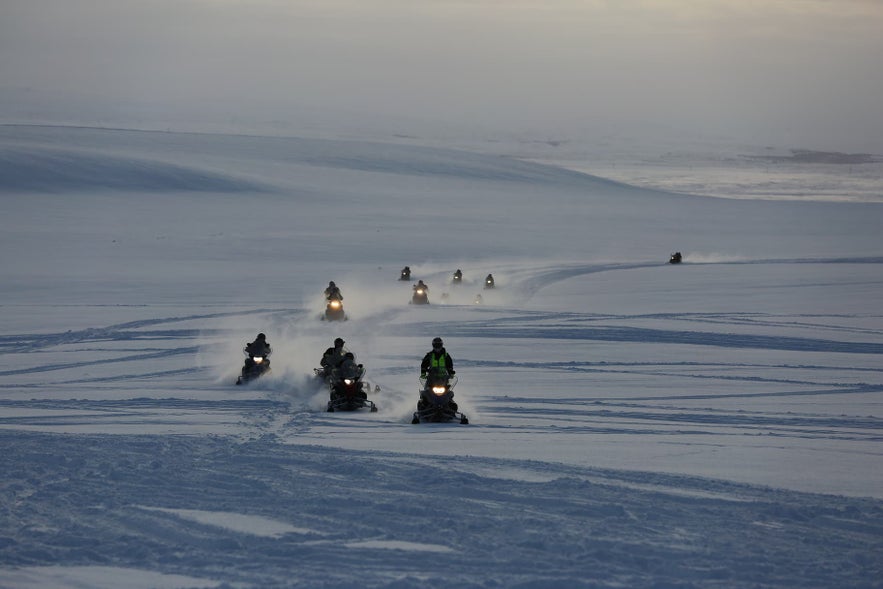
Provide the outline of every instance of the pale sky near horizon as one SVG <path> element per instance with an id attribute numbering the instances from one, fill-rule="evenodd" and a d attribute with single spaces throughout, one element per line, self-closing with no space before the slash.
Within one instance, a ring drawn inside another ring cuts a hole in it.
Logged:
<path id="1" fill-rule="evenodd" d="M 557 132 L 608 126 L 632 130 L 642 126 L 696 133 L 731 135 L 742 140 L 768 143 L 780 137 L 814 147 L 860 151 L 883 149 L 883 0 L 222 0 L 0 0 L 0 106 L 43 95 L 76 109 L 81 102 L 126 112 L 147 104 L 156 111 L 207 111 L 240 116 L 296 116 L 298 112 L 345 113 L 348 118 L 373 118 Z"/>

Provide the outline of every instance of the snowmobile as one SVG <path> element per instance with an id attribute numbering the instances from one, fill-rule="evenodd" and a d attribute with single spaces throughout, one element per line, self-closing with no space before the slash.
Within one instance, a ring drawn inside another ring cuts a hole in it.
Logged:
<path id="1" fill-rule="evenodd" d="M 492 274 L 488 274 L 485 280 L 484 289 L 491 289 L 495 288 L 495 282 L 493 277 Z"/>
<path id="2" fill-rule="evenodd" d="M 468 418 L 462 413 L 458 411 L 458 406 L 453 400 L 453 389 L 457 382 L 457 378 L 450 375 L 445 369 L 436 369 L 427 376 L 419 379 L 421 384 L 420 397 L 411 424 L 449 422 L 457 420 L 462 424 L 469 424 Z"/>
<path id="3" fill-rule="evenodd" d="M 327 299 L 326 309 L 322 320 L 327 320 L 331 321 L 338 320 L 346 320 L 347 318 L 343 307 L 342 300 L 338 297 L 332 296 Z"/>
<path id="4" fill-rule="evenodd" d="M 265 356 L 252 355 L 247 349 L 243 349 L 246 356 L 245 364 L 242 369 L 241 374 L 236 381 L 236 385 L 241 385 L 256 379 L 270 371 L 270 366 L 269 353 Z"/>
<path id="5" fill-rule="evenodd" d="M 424 287 L 418 287 L 420 286 L 414 288 L 414 291 L 411 300 L 411 304 L 429 304 L 428 293 L 428 289 Z"/>
<path id="6" fill-rule="evenodd" d="M 365 388 L 371 388 L 362 379 L 365 370 L 362 365 L 349 364 L 333 370 L 328 380 L 330 391 L 330 399 L 327 405 L 327 412 L 342 411 L 352 411 L 363 408 L 368 407 L 371 412 L 377 412 L 376 404 L 367 399 Z M 379 387 L 375 386 L 375 391 L 379 391 Z"/>
<path id="7" fill-rule="evenodd" d="M 463 279 L 461 270 L 459 269 L 454 272 L 452 279 L 452 284 L 456 285 L 461 284 Z"/>
<path id="8" fill-rule="evenodd" d="M 399 280 L 402 281 L 410 281 L 411 272 L 410 267 L 406 266 L 401 270 Z"/>
<path id="9" fill-rule="evenodd" d="M 681 263 L 682 261 L 682 256 L 681 252 L 676 252 L 671 254 L 669 261 L 670 264 L 674 264 Z"/>

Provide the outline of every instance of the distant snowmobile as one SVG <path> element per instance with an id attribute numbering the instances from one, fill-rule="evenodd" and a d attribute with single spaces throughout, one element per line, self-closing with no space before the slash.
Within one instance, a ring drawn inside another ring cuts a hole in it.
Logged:
<path id="1" fill-rule="evenodd" d="M 411 304 L 429 304 L 428 293 L 428 287 L 420 281 L 418 284 L 413 287 L 413 292 L 411 300 Z"/>
<path id="2" fill-rule="evenodd" d="M 445 369 L 436 369 L 420 380 L 421 385 L 420 398 L 412 418 L 412 424 L 449 422 L 457 420 L 462 424 L 469 424 L 468 418 L 462 413 L 458 411 L 458 406 L 453 400 L 454 395 L 453 389 L 457 382 L 457 376 L 451 376 Z"/>
<path id="3" fill-rule="evenodd" d="M 495 283 L 494 278 L 492 274 L 488 274 L 485 280 L 484 288 L 487 289 L 491 289 L 495 288 Z"/>
<path id="4" fill-rule="evenodd" d="M 410 281 L 411 273 L 409 266 L 406 266 L 401 270 L 399 280 L 402 281 Z"/>
<path id="5" fill-rule="evenodd" d="M 332 296 L 328 298 L 325 312 L 322 320 L 327 320 L 331 321 L 338 320 L 346 320 L 347 318 L 343 306 L 342 301 L 340 298 Z"/>
<path id="6" fill-rule="evenodd" d="M 269 353 L 264 356 L 252 355 L 247 349 L 243 349 L 246 356 L 245 366 L 244 364 L 241 373 L 236 382 L 237 385 L 245 384 L 260 377 L 264 374 L 270 372 L 270 366 Z"/>
<path id="7" fill-rule="evenodd" d="M 681 252 L 676 252 L 671 254 L 669 261 L 670 264 L 674 264 L 681 263 L 682 261 L 682 256 Z"/>
<path id="8" fill-rule="evenodd" d="M 452 284 L 461 284 L 463 279 L 462 272 L 459 268 L 454 273 L 452 279 Z"/>

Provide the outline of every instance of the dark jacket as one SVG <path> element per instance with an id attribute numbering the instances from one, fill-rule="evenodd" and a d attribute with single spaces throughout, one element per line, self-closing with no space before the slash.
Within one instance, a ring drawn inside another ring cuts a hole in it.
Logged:
<path id="1" fill-rule="evenodd" d="M 343 362 L 346 352 L 345 348 L 341 347 L 341 348 L 330 347 L 325 352 L 319 364 L 325 369 L 326 374 L 330 374 L 331 370 L 338 367 Z"/>
<path id="2" fill-rule="evenodd" d="M 246 352 L 251 356 L 267 357 L 271 352 L 271 346 L 264 340 L 255 340 L 255 341 L 248 343 L 245 348 Z"/>
<path id="3" fill-rule="evenodd" d="M 450 355 L 446 352 L 445 348 L 441 348 L 439 352 L 431 351 L 424 356 L 421 365 L 421 375 L 425 375 L 434 365 L 433 360 L 436 360 L 438 367 L 445 367 L 450 375 L 454 375 L 453 361 Z"/>

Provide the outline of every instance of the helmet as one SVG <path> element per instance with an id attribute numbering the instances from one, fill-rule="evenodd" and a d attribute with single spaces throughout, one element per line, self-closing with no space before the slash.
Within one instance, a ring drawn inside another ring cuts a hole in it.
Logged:
<path id="1" fill-rule="evenodd" d="M 329 282 L 329 287 L 333 287 L 336 286 L 334 282 L 332 281 Z"/>
<path id="2" fill-rule="evenodd" d="M 432 345 L 434 349 L 438 349 L 442 347 L 443 347 L 443 340 L 439 337 L 437 337 L 432 340 Z"/>
<path id="3" fill-rule="evenodd" d="M 263 333 L 259 333 L 257 336 L 257 340 L 265 340 L 266 338 L 265 334 Z"/>
<path id="4" fill-rule="evenodd" d="M 337 347 L 342 347 L 344 344 L 345 343 L 343 339 L 339 338 L 336 338 L 334 341 L 334 346 Z"/>
<path id="5" fill-rule="evenodd" d="M 354 359 L 354 355 L 352 352 L 348 352 L 345 354 L 345 358 L 352 359 Z"/>

